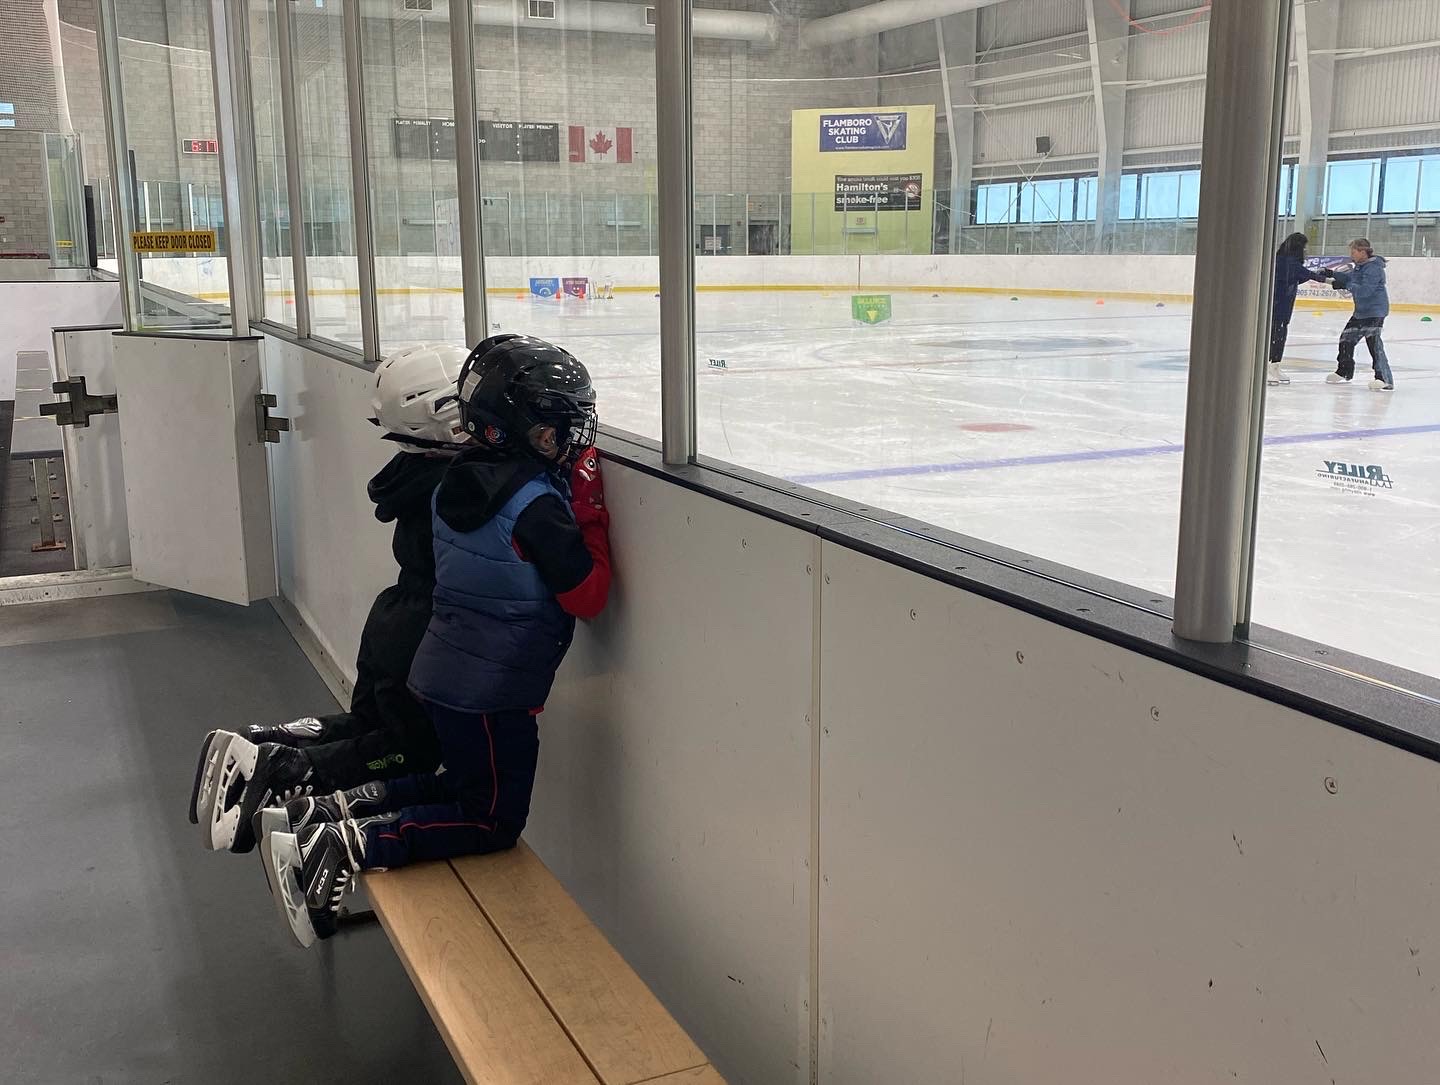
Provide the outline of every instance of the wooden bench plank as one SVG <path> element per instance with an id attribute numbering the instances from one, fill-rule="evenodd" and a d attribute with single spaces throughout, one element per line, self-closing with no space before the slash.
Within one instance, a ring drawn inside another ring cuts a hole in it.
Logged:
<path id="1" fill-rule="evenodd" d="M 596 1078 L 483 915 L 452 868 L 444 862 L 422 864 L 395 871 L 364 875 L 364 886 L 375 911 L 467 1082 L 473 1085 L 596 1085 Z"/>
<path id="2" fill-rule="evenodd" d="M 607 1085 L 634 1085 L 705 1065 L 707 1058 L 602 935 L 534 853 L 523 842 L 514 851 L 452 860 L 452 865 L 503 940 L 603 1082 Z"/>
<path id="3" fill-rule="evenodd" d="M 636 1085 L 725 1085 L 724 1080 L 713 1066 L 707 1064 L 649 1081 Z"/>

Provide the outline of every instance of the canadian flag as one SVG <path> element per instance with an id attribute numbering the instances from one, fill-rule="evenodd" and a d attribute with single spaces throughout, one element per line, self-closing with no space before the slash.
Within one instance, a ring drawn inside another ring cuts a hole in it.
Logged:
<path id="1" fill-rule="evenodd" d="M 593 128 L 581 126 L 569 126 L 569 162 L 582 162 L 631 163 L 633 158 L 632 129 L 627 127 L 611 127 Z"/>

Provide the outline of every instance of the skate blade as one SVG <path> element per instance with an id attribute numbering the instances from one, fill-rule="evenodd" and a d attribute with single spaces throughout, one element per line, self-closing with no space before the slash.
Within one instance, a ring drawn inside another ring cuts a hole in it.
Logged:
<path id="1" fill-rule="evenodd" d="M 199 824 L 199 814 L 202 807 L 202 795 L 207 777 L 206 770 L 210 762 L 210 755 L 219 743 L 227 744 L 232 733 L 219 730 L 213 730 L 205 737 L 197 764 L 188 811 L 190 824 Z"/>
<path id="2" fill-rule="evenodd" d="M 231 850 L 240 830 L 240 808 L 238 804 L 227 809 L 222 805 L 237 781 L 246 781 L 253 775 L 259 750 L 258 746 L 236 735 L 215 760 L 217 764 L 214 786 L 207 806 L 203 806 L 205 821 L 203 829 L 207 846 L 212 850 Z"/>
<path id="3" fill-rule="evenodd" d="M 197 778 L 192 800 L 191 818 L 193 823 L 200 824 L 206 820 L 216 800 L 216 791 L 227 751 L 238 736 L 232 732 L 216 730 L 207 737 L 202 753 L 202 758 L 197 768 Z"/>
<path id="4" fill-rule="evenodd" d="M 302 885 L 302 861 L 297 839 L 293 833 L 276 832 L 268 835 L 261 842 L 260 849 L 272 897 L 278 913 L 293 937 L 302 948 L 309 948 L 316 940 L 316 932 L 310 918 Z"/>

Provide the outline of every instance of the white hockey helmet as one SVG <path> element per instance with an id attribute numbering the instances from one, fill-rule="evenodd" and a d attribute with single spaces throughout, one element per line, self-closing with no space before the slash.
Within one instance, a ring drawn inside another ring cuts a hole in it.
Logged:
<path id="1" fill-rule="evenodd" d="M 461 424 L 456 382 L 468 353 L 467 348 L 445 344 L 427 344 L 403 350 L 383 360 L 376 370 L 371 421 L 387 431 L 387 439 L 396 441 L 404 451 L 421 452 L 438 447 L 450 447 L 464 442 L 466 438 Z"/>

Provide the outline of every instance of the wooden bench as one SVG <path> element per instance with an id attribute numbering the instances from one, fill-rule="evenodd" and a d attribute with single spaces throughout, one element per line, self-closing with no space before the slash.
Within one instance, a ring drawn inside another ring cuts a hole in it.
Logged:
<path id="1" fill-rule="evenodd" d="M 523 841 L 516 850 L 364 875 L 364 887 L 374 910 L 467 1081 L 478 1085 L 724 1085 L 723 1078 Z"/>

